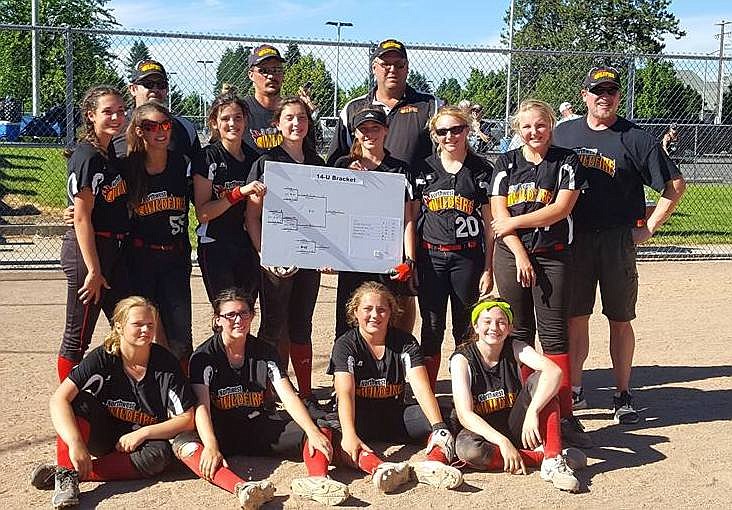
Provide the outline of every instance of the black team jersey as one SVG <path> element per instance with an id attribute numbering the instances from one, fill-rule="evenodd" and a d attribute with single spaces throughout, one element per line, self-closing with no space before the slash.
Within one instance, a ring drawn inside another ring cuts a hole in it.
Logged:
<path id="1" fill-rule="evenodd" d="M 374 359 L 365 340 L 360 333 L 358 327 L 354 327 L 335 340 L 327 373 L 332 375 L 338 372 L 347 372 L 353 374 L 355 381 L 355 399 L 356 421 L 392 418 L 397 413 L 400 418 L 404 405 L 406 374 L 410 368 L 424 365 L 423 356 L 416 339 L 410 334 L 395 328 L 389 327 L 386 337 L 384 354 L 381 360 Z"/>
<path id="2" fill-rule="evenodd" d="M 288 163 L 298 163 L 290 157 L 285 150 L 280 147 L 276 147 L 258 158 L 252 166 L 247 182 L 250 183 L 256 180 L 264 182 L 264 167 L 266 161 L 272 161 Z M 315 154 L 311 154 L 309 151 L 305 151 L 305 160 L 303 164 L 308 165 L 321 166 L 325 166 L 324 160 Z"/>
<path id="3" fill-rule="evenodd" d="M 191 384 L 207 385 L 211 404 L 212 421 L 216 423 L 221 420 L 241 422 L 253 419 L 260 415 L 265 406 L 265 396 L 272 387 L 273 382 L 287 377 L 287 372 L 281 365 L 277 352 L 268 344 L 251 335 L 247 336 L 244 362 L 240 368 L 232 368 L 226 354 L 222 337 L 217 332 L 195 350 L 190 360 L 189 368 Z"/>
<path id="4" fill-rule="evenodd" d="M 481 157 L 469 152 L 462 167 L 456 174 L 447 173 L 437 155 L 428 156 L 418 169 L 415 180 L 415 198 L 422 202 L 421 218 L 418 222 L 419 238 L 433 244 L 446 245 L 467 244 L 471 241 L 481 243 L 483 239 L 483 221 L 479 209 L 489 201 L 489 189 L 492 167 L 490 163 Z"/>
<path id="5" fill-rule="evenodd" d="M 368 171 L 374 171 L 399 174 L 405 175 L 406 181 L 405 202 L 414 199 L 414 176 L 410 167 L 407 163 L 392 156 L 387 151 L 380 165 L 372 170 Z M 350 155 L 346 155 L 339 158 L 333 163 L 333 167 L 338 168 L 349 168 L 354 159 Z"/>
<path id="6" fill-rule="evenodd" d="M 500 155 L 496 161 L 491 188 L 491 196 L 506 196 L 508 209 L 511 216 L 517 216 L 537 211 L 554 202 L 560 190 L 580 190 L 587 187 L 584 172 L 575 153 L 568 149 L 550 146 L 545 158 L 537 165 L 524 159 L 522 148 L 515 149 Z M 518 229 L 517 233 L 528 252 L 566 248 L 573 240 L 573 221 L 571 215 L 547 227 Z"/>
<path id="7" fill-rule="evenodd" d="M 237 187 L 246 185 L 247 178 L 253 163 L 259 157 L 248 146 L 243 145 L 244 160 L 239 161 L 227 151 L 220 140 L 205 147 L 193 165 L 193 173 L 199 175 L 212 182 L 212 201 L 222 198 L 225 193 Z M 241 200 L 219 216 L 198 226 L 197 233 L 200 243 L 210 243 L 219 239 L 232 240 L 244 240 L 246 236 L 244 228 L 244 218 L 247 200 Z"/>
<path id="8" fill-rule="evenodd" d="M 180 368 L 179 361 L 166 349 L 156 344 L 152 344 L 146 372 L 142 380 L 136 381 L 126 374 L 121 357 L 106 352 L 102 345 L 94 349 L 71 371 L 68 377 L 80 391 L 86 391 L 95 397 L 115 420 L 119 422 L 127 433 L 141 427 L 163 422 L 172 417 L 180 415 L 196 404 L 193 393 Z"/>
<path id="9" fill-rule="evenodd" d="M 556 145 L 571 148 L 577 153 L 581 164 L 587 169 L 586 176 L 590 187 L 581 193 L 573 214 L 578 230 L 602 229 L 618 226 L 637 226 L 645 217 L 645 199 L 643 185 L 649 186 L 659 192 L 663 191 L 666 182 L 681 175 L 677 167 L 667 156 L 658 142 L 648 133 L 635 124 L 621 117 L 607 129 L 596 131 L 589 128 L 585 116 L 557 125 L 552 139 Z"/>
<path id="10" fill-rule="evenodd" d="M 188 244 L 188 216 L 189 188 L 186 172 L 187 164 L 181 155 L 168 151 L 167 165 L 162 173 L 154 175 L 148 175 L 146 194 L 140 204 L 136 206 L 134 210 L 132 231 L 134 239 L 141 239 L 146 245 L 170 245 L 178 243 Z"/>
<path id="11" fill-rule="evenodd" d="M 480 416 L 494 428 L 505 434 L 508 429 L 508 417 L 522 387 L 518 366 L 513 353 L 513 339 L 509 336 L 505 341 L 497 364 L 489 369 L 484 363 L 476 341 L 467 342 L 459 346 L 451 357 L 462 356 L 467 360 L 470 373 L 470 386 L 473 403 L 473 411 Z M 453 422 L 458 423 L 453 412 Z"/>
<path id="12" fill-rule="evenodd" d="M 93 227 L 96 232 L 110 232 L 114 234 L 124 234 L 130 231 L 130 223 L 127 205 L 127 186 L 122 174 L 119 162 L 112 153 L 110 160 L 105 159 L 95 147 L 86 141 L 82 141 L 76 147 L 68 163 L 67 193 L 69 205 L 73 205 L 74 196 L 85 188 L 90 188 L 94 197 L 94 204 L 91 216 Z"/>
<path id="13" fill-rule="evenodd" d="M 390 109 L 376 99 L 376 87 L 366 95 L 358 97 L 347 103 L 340 113 L 338 124 L 328 152 L 327 161 L 331 167 L 340 156 L 347 155 L 353 142 L 354 127 L 352 123 L 356 113 L 366 108 L 381 108 L 386 113 L 389 132 L 385 141 L 385 146 L 394 157 L 411 165 L 415 165 L 432 153 L 433 147 L 429 134 L 427 126 L 429 119 L 436 113 L 438 106 L 438 100 L 433 95 L 420 92 L 407 85 L 403 96 L 394 107 Z"/>

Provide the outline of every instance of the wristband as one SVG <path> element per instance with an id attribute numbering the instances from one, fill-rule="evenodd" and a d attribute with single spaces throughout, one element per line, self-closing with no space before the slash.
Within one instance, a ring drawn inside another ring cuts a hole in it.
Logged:
<path id="1" fill-rule="evenodd" d="M 238 186 L 229 191 L 225 192 L 225 196 L 229 203 L 233 205 L 237 203 L 245 198 L 241 191 L 241 187 Z"/>
<path id="2" fill-rule="evenodd" d="M 432 431 L 434 432 L 440 430 L 449 430 L 447 424 L 443 421 L 436 423 L 432 425 Z"/>

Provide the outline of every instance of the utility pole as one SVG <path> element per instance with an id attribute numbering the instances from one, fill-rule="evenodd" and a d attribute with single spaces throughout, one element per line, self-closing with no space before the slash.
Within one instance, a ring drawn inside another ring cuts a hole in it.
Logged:
<path id="1" fill-rule="evenodd" d="M 724 59 L 724 52 L 725 26 L 732 23 L 732 21 L 723 21 L 715 24 L 721 27 L 718 37 L 720 41 L 719 52 L 719 56 L 718 75 L 717 80 L 718 84 L 717 105 L 717 112 L 715 120 L 715 124 L 722 124 L 722 114 L 724 87 L 723 79 Z"/>

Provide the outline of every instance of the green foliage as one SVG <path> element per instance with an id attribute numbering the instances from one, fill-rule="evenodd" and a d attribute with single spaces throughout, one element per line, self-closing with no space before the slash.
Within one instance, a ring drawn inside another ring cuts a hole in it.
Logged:
<path id="1" fill-rule="evenodd" d="M 343 108 L 347 102 L 357 97 L 363 96 L 369 93 L 369 80 L 364 78 L 364 81 L 360 84 L 352 87 L 346 91 L 339 90 L 339 108 Z"/>
<path id="2" fill-rule="evenodd" d="M 302 55 L 301 54 L 299 47 L 296 43 L 289 43 L 283 58 L 285 59 L 285 66 L 289 68 L 297 63 L 300 59 Z"/>
<path id="3" fill-rule="evenodd" d="M 205 115 L 202 109 L 202 96 L 195 92 L 193 92 L 185 96 L 179 103 L 178 110 L 179 115 L 190 117 L 204 117 Z"/>
<path id="4" fill-rule="evenodd" d="M 476 68 L 472 68 L 465 85 L 463 96 L 472 102 L 479 103 L 484 106 L 484 117 L 495 118 L 502 118 L 505 110 L 506 79 L 505 72 L 496 72 L 492 71 L 486 73 Z"/>
<path id="5" fill-rule="evenodd" d="M 443 78 L 436 91 L 436 96 L 447 104 L 452 105 L 456 105 L 461 100 L 463 92 L 459 82 L 454 78 Z"/>
<path id="6" fill-rule="evenodd" d="M 415 70 L 410 70 L 407 79 L 407 83 L 416 90 L 426 93 L 432 93 L 432 87 L 430 83 L 426 77 L 421 73 Z"/>
<path id="7" fill-rule="evenodd" d="M 680 28 L 680 20 L 668 10 L 672 0 L 595 0 L 591 2 L 584 0 L 514 0 L 514 48 L 603 51 L 624 53 L 628 52 L 657 53 L 664 49 L 663 37 L 669 35 L 679 38 L 687 34 Z M 502 34 L 505 43 L 508 39 L 507 28 Z M 509 15 L 508 9 L 504 19 L 508 25 Z"/>
<path id="8" fill-rule="evenodd" d="M 251 50 L 239 43 L 235 48 L 227 48 L 222 55 L 216 70 L 216 78 L 212 92 L 214 97 L 218 96 L 221 92 L 223 84 L 226 83 L 233 85 L 240 96 L 244 96 L 253 93 L 252 83 L 248 76 L 248 59 Z"/>
<path id="9" fill-rule="evenodd" d="M 676 75 L 673 63 L 654 59 L 636 72 L 635 89 L 635 118 L 662 118 L 672 120 L 683 120 L 697 117 L 701 107 L 701 95 L 688 86 L 683 84 Z"/>
<path id="10" fill-rule="evenodd" d="M 130 51 L 126 65 L 128 82 L 131 82 L 135 72 L 137 63 L 143 60 L 147 60 L 152 58 L 148 47 L 143 41 L 139 40 L 134 42 L 130 49 Z"/>
<path id="11" fill-rule="evenodd" d="M 89 87 L 102 83 L 123 87 L 125 81 L 112 69 L 116 57 L 109 52 L 109 39 L 103 35 L 85 34 L 73 34 L 74 101 L 78 102 Z M 31 103 L 31 68 L 30 64 L 31 44 L 31 34 L 27 32 L 1 31 L 0 36 L 0 91 L 6 95 L 11 95 L 23 101 L 25 110 L 29 110 Z M 39 4 L 39 25 L 66 26 L 77 28 L 91 28 L 100 29 L 111 28 L 117 25 L 110 9 L 105 7 L 109 0 L 48 0 Z M 64 101 L 66 84 L 65 73 L 65 35 L 58 32 L 41 32 L 39 38 L 41 83 L 40 87 L 41 109 L 45 110 Z M 13 23 L 30 24 L 30 2 L 23 0 L 0 0 L 0 23 Z"/>
<path id="12" fill-rule="evenodd" d="M 314 57 L 312 54 L 304 54 L 291 66 L 287 67 L 284 78 L 282 88 L 282 96 L 297 95 L 299 87 L 308 82 L 312 82 L 311 94 L 310 95 L 315 104 L 319 107 L 322 112 L 326 112 L 332 109 L 334 88 L 334 82 L 322 59 Z"/>

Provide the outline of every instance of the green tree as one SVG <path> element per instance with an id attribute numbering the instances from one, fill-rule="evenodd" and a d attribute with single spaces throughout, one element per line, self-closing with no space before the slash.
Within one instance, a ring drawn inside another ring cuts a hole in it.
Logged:
<path id="1" fill-rule="evenodd" d="M 86 34 L 72 33 L 73 51 L 74 101 L 78 102 L 89 87 L 101 83 L 106 83 L 120 87 L 124 86 L 124 81 L 114 69 L 114 63 L 117 58 L 109 52 L 110 42 L 107 36 L 96 34 Z M 24 109 L 30 109 L 31 99 L 31 67 L 29 62 L 31 51 L 31 34 L 27 32 L 5 30 L 0 33 L 0 91 L 24 101 Z M 92 28 L 103 31 L 117 25 L 111 10 L 105 7 L 109 0 L 48 0 L 39 4 L 39 25 L 66 26 L 77 28 Z M 41 110 L 64 102 L 66 85 L 65 53 L 66 43 L 64 34 L 59 32 L 40 32 L 40 80 Z M 0 0 L 0 23 L 30 24 L 30 2 L 23 0 Z"/>
<path id="2" fill-rule="evenodd" d="M 323 60 L 315 57 L 311 54 L 305 54 L 294 64 L 286 69 L 282 87 L 282 96 L 297 95 L 299 87 L 308 82 L 312 82 L 311 97 L 322 112 L 328 112 L 332 110 L 334 87 L 334 82 L 330 74 L 327 70 Z"/>
<path id="3" fill-rule="evenodd" d="M 289 43 L 286 50 L 284 57 L 285 61 L 285 66 L 289 68 L 297 63 L 300 59 L 302 55 L 301 54 L 299 47 L 297 43 Z"/>
<path id="4" fill-rule="evenodd" d="M 352 87 L 345 91 L 339 88 L 339 109 L 343 108 L 347 102 L 355 98 L 368 94 L 369 90 L 369 81 L 367 77 L 363 82 L 359 84 Z"/>
<path id="5" fill-rule="evenodd" d="M 179 88 L 175 84 L 171 84 L 168 95 L 170 108 L 171 112 L 175 115 L 179 115 L 182 114 L 181 109 L 184 97 L 182 93 Z"/>
<path id="6" fill-rule="evenodd" d="M 251 93 L 252 83 L 248 76 L 248 60 L 251 50 L 239 43 L 235 48 L 227 48 L 222 55 L 216 70 L 216 78 L 212 92 L 214 97 L 218 96 L 221 92 L 222 86 L 225 82 L 234 86 L 239 95 L 243 96 Z"/>
<path id="7" fill-rule="evenodd" d="M 682 82 L 677 76 L 672 62 L 651 59 L 645 66 L 636 72 L 635 86 L 636 90 L 635 101 L 635 117 L 642 118 L 660 118 L 672 120 L 689 120 L 698 116 L 701 106 L 701 95 Z"/>
<path id="8" fill-rule="evenodd" d="M 139 40 L 133 43 L 127 61 L 127 77 L 131 83 L 131 81 L 135 73 L 137 63 L 143 60 L 151 59 L 150 51 L 146 44 L 143 41 Z"/>
<path id="9" fill-rule="evenodd" d="M 436 94 L 439 99 L 444 100 L 446 104 L 455 105 L 461 100 L 463 92 L 459 83 L 456 78 L 443 79 L 437 89 Z"/>
<path id="10" fill-rule="evenodd" d="M 419 72 L 415 70 L 410 70 L 407 79 L 407 83 L 411 86 L 416 90 L 421 91 L 427 93 L 432 93 L 432 88 L 429 81 L 426 76 Z"/>
<path id="11" fill-rule="evenodd" d="M 179 109 L 178 113 L 183 116 L 201 119 L 203 115 L 202 106 L 202 96 L 196 92 L 192 92 L 184 97 L 179 104 Z"/>
<path id="12" fill-rule="evenodd" d="M 491 118 L 503 118 L 505 111 L 506 77 L 505 72 L 499 72 L 491 71 L 486 73 L 476 68 L 472 68 L 464 89 L 464 97 L 472 102 L 480 103 L 484 108 L 484 116 Z"/>
<path id="13" fill-rule="evenodd" d="M 590 2 L 583 0 L 514 0 L 514 48 L 523 48 L 565 50 L 569 49 L 595 51 L 658 53 L 664 48 L 663 37 L 670 35 L 679 38 L 687 34 L 680 28 L 680 20 L 668 10 L 672 0 L 597 0 Z M 507 43 L 508 31 L 504 29 L 503 38 Z M 508 24 L 509 16 L 508 10 L 505 19 Z"/>

